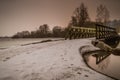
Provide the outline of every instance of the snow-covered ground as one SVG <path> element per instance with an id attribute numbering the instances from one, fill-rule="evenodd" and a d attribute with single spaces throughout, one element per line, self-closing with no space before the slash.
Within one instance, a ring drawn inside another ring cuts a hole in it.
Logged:
<path id="1" fill-rule="evenodd" d="M 49 42 L 37 44 L 33 44 L 24 46 L 20 46 L 8 48 L 9 49 L 0 50 L 0 80 L 112 80 L 112 79 L 108 77 L 94 71 L 87 67 L 83 60 L 82 56 L 80 51 L 79 51 L 81 47 L 87 45 L 91 45 L 91 40 L 93 39 L 77 39 L 75 40 L 65 40 Z"/>

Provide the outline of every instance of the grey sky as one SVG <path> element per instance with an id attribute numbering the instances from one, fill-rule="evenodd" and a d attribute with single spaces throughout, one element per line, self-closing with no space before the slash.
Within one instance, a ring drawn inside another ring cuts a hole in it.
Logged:
<path id="1" fill-rule="evenodd" d="M 14 34 L 19 31 L 27 30 L 31 31 L 32 30 L 36 30 L 40 25 L 44 24 L 48 24 L 50 27 L 51 28 L 56 25 L 64 27 L 68 24 L 70 20 L 74 10 L 75 10 L 75 8 L 79 6 L 82 1 L 88 8 L 88 12 L 91 19 L 92 20 L 94 21 L 96 16 L 96 7 L 101 4 L 105 5 L 108 9 L 110 12 L 110 18 L 111 20 L 116 19 L 120 19 L 120 15 L 119 17 L 120 12 L 120 8 L 119 3 L 120 5 L 120 0 L 0 0 L 0 36 L 9 36 Z"/>

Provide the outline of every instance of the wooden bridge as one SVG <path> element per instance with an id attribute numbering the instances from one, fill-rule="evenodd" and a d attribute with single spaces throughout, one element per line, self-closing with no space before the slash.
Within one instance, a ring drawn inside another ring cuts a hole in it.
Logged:
<path id="1" fill-rule="evenodd" d="M 96 27 L 92 28 L 82 27 L 77 27 L 73 26 L 69 28 L 67 33 L 65 37 L 65 39 L 70 39 L 85 38 L 96 37 L 96 39 L 108 41 L 109 40 L 113 40 L 117 39 L 118 40 L 119 39 L 119 35 L 117 33 L 115 28 L 112 28 L 110 27 L 97 24 L 96 23 Z"/>
<path id="2" fill-rule="evenodd" d="M 93 28 L 79 27 L 77 27 L 73 26 L 69 28 L 67 33 L 65 37 L 65 39 L 72 39 L 83 38 L 87 38 L 96 37 L 97 40 L 100 40 L 104 42 L 110 46 L 114 48 L 117 47 L 118 44 L 120 39 L 119 35 L 117 33 L 115 28 L 112 28 L 107 26 L 96 24 L 97 25 Z M 96 64 L 98 64 L 103 61 L 106 57 L 107 57 L 112 53 L 105 53 L 101 52 L 103 53 L 93 55 L 96 57 Z"/>

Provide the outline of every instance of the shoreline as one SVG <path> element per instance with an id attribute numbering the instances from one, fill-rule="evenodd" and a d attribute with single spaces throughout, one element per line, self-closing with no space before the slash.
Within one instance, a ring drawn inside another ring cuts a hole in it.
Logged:
<path id="1" fill-rule="evenodd" d="M 4 50 L 4 49 L 7 49 L 15 46 L 26 46 L 26 45 L 39 44 L 39 43 L 52 42 L 52 41 L 59 41 L 59 40 L 64 40 L 64 38 L 54 38 L 52 39 L 52 38 L 49 39 L 49 38 L 19 38 L 23 40 L 26 40 L 26 39 L 33 39 L 34 40 L 34 39 L 44 39 L 40 41 L 33 41 L 33 42 L 24 43 L 25 44 L 11 45 L 12 46 L 0 47 L 0 50 Z M 17 39 L 13 39 L 13 40 L 17 40 Z M 12 40 L 12 39 L 11 40 Z M 19 39 L 18 40 L 19 40 Z"/>
<path id="2" fill-rule="evenodd" d="M 34 44 L 45 43 L 47 42 L 58 41 L 65 40 L 63 39 L 54 40 L 50 39 L 46 39 L 48 40 L 43 40 L 39 42 L 36 42 L 25 44 L 20 45 L 23 46 Z"/>

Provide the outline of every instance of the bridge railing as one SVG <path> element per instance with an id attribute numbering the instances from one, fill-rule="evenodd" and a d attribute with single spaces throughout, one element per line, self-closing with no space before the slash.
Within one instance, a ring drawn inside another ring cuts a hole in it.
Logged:
<path id="1" fill-rule="evenodd" d="M 79 27 L 72 26 L 71 29 L 70 27 L 65 37 L 65 39 L 69 38 L 70 39 L 82 38 L 86 38 L 95 37 L 96 32 L 95 28 L 91 28 Z"/>
<path id="2" fill-rule="evenodd" d="M 96 25 L 96 39 L 108 39 L 118 36 L 118 35 L 115 28 L 110 27 L 97 24 Z"/>
<path id="3" fill-rule="evenodd" d="M 97 39 L 110 39 L 118 37 L 118 35 L 115 28 L 112 28 L 110 27 L 97 24 L 96 23 L 96 27 L 94 28 L 80 27 L 73 26 L 69 28 L 67 33 L 65 37 L 65 39 L 69 39 L 68 38 L 70 39 L 83 38 L 97 37 L 95 38 Z"/>

